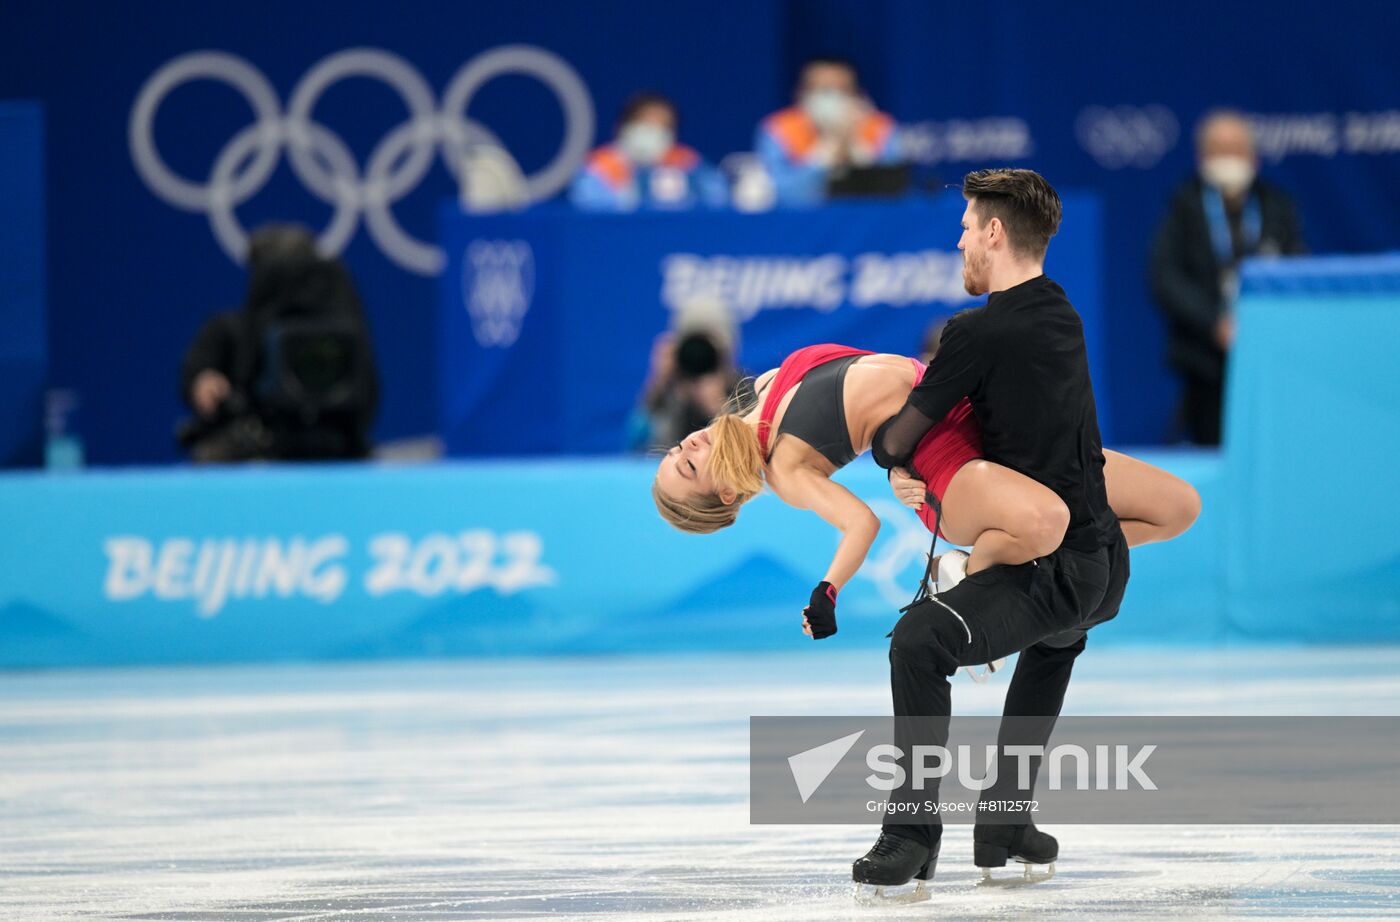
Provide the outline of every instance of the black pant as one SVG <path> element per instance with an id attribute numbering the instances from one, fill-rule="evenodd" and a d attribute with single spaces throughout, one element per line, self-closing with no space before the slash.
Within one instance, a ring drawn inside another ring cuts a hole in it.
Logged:
<path id="1" fill-rule="evenodd" d="M 1189 439 L 1195 444 L 1206 446 L 1220 445 L 1222 429 L 1223 383 L 1222 379 L 1187 378 L 1183 399 L 1182 410 Z"/>
<path id="2" fill-rule="evenodd" d="M 904 755 L 906 778 L 911 778 L 909 759 L 914 744 L 946 746 L 951 705 L 949 677 L 961 666 L 980 664 L 1021 652 L 1006 695 L 1003 717 L 1040 717 L 1044 720 L 1015 722 L 1014 737 L 1004 722 L 999 743 L 1045 746 L 1061 708 L 1075 658 L 1084 650 L 1086 630 L 1117 615 L 1129 577 L 1128 548 L 1121 532 L 1112 546 L 1089 553 L 1062 548 L 1049 556 L 1017 567 L 997 566 L 968 577 L 955 588 L 932 597 L 909 609 L 893 629 L 890 653 L 892 694 L 896 721 L 895 743 Z M 885 830 L 929 844 L 937 832 L 936 823 L 911 825 L 890 822 Z M 892 793 L 891 800 L 937 801 L 936 782 L 921 791 L 906 789 Z M 1029 790 L 1016 797 L 994 789 L 982 793 L 983 800 L 1030 798 Z M 1014 761 L 999 766 L 998 780 L 1015 779 Z M 1032 789 L 1040 760 L 1032 759 Z"/>

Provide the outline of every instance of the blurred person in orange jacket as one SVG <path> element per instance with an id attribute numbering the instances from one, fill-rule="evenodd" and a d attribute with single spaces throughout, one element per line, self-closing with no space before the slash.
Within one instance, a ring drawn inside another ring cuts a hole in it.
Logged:
<path id="1" fill-rule="evenodd" d="M 596 211 L 629 211 L 646 208 L 680 210 L 702 205 L 713 206 L 723 204 L 725 193 L 722 177 L 695 150 L 678 142 L 679 110 L 669 98 L 654 92 L 641 92 L 632 96 L 623 108 L 614 142 L 595 149 L 570 187 L 570 199 L 577 208 Z"/>
<path id="2" fill-rule="evenodd" d="M 808 61 L 801 70 L 794 105 L 767 116 L 759 127 L 755 144 L 756 153 L 774 181 L 778 203 L 786 205 L 813 205 L 825 200 L 828 175 L 836 167 L 887 164 L 899 161 L 896 125 L 891 116 L 876 110 L 860 86 L 855 65 L 842 58 L 821 56 Z"/>

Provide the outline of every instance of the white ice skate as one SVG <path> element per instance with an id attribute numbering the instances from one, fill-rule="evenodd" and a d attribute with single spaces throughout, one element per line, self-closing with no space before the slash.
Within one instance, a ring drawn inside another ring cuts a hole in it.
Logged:
<path id="1" fill-rule="evenodd" d="M 969 554 L 959 549 L 952 549 L 939 556 L 935 568 L 936 576 L 934 590 L 936 594 L 950 590 L 965 578 Z M 968 666 L 962 667 L 975 682 L 984 683 L 988 681 L 991 675 L 1001 669 L 1005 663 L 1005 658 L 1000 658 L 981 667 Z"/>
<path id="2" fill-rule="evenodd" d="M 933 878 L 938 858 L 939 842 L 935 841 L 931 848 L 901 837 L 882 832 L 875 844 L 867 854 L 852 864 L 852 877 L 856 884 L 855 895 L 856 902 L 863 905 L 874 905 L 882 903 L 906 904 L 926 901 L 931 897 L 927 882 Z M 914 889 L 896 890 L 912 883 Z"/>
<path id="3" fill-rule="evenodd" d="M 965 551 L 958 549 L 951 549 L 938 556 L 937 561 L 935 587 L 935 592 L 941 593 L 951 589 L 961 582 L 966 576 L 966 568 L 970 555 Z"/>
<path id="4" fill-rule="evenodd" d="M 862 884 L 855 884 L 854 901 L 861 906 L 873 907 L 892 904 L 911 904 L 926 901 L 932 897 L 925 880 L 915 880 L 913 889 L 897 890 L 893 887 L 877 886 Z"/>
<path id="5" fill-rule="evenodd" d="M 981 867 L 982 878 L 978 883 L 978 887 L 1009 888 L 1033 885 L 1050 880 L 1055 875 L 1055 861 L 1042 865 L 1017 859 L 1023 870 L 1020 876 L 994 877 L 991 868 Z"/>
<path id="6" fill-rule="evenodd" d="M 1032 822 L 1020 827 L 1002 826 L 989 828 L 974 827 L 974 862 L 983 873 L 978 887 L 1018 887 L 1049 881 L 1055 875 L 1055 861 L 1058 856 L 1058 843 L 1054 837 L 1036 828 Z M 1006 867 L 1010 860 L 1022 865 L 1021 875 L 999 877 L 993 876 L 993 870 Z"/>

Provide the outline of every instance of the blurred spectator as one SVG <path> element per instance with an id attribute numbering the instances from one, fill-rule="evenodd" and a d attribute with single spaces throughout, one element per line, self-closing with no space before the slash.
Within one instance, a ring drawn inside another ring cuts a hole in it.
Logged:
<path id="1" fill-rule="evenodd" d="M 673 102 L 660 94 L 645 92 L 630 97 L 621 115 L 615 140 L 593 151 L 570 187 L 570 200 L 581 209 L 604 211 L 632 211 L 640 208 L 675 209 L 723 205 L 725 197 L 724 178 L 693 149 L 678 142 L 679 113 Z"/>
<path id="2" fill-rule="evenodd" d="M 924 333 L 919 356 L 919 360 L 926 364 L 930 363 L 936 355 L 941 344 L 941 339 L 949 318 L 943 317 L 930 324 L 926 329 Z"/>
<path id="3" fill-rule="evenodd" d="M 370 340 L 358 295 L 343 264 L 319 256 L 313 236 L 302 227 L 271 224 L 256 231 L 250 239 L 248 291 L 243 309 L 218 313 L 201 328 L 185 356 L 181 370 L 182 393 L 196 415 L 182 426 L 178 437 L 196 461 L 226 462 L 259 459 L 351 459 L 369 455 L 369 431 L 377 401 L 377 385 Z"/>
<path id="4" fill-rule="evenodd" d="M 1220 444 L 1221 409 L 1226 359 L 1234 338 L 1233 306 L 1238 293 L 1238 265 L 1246 257 L 1301 253 L 1305 249 L 1297 210 L 1289 194 L 1258 177 L 1259 162 L 1249 122 L 1239 112 L 1219 111 L 1206 116 L 1196 128 L 1197 174 L 1179 186 L 1157 235 L 1151 262 L 1151 279 L 1155 299 L 1169 322 L 1169 362 L 1184 380 L 1183 420 L 1191 441 L 1204 445 Z"/>
<path id="5" fill-rule="evenodd" d="M 657 337 L 652 350 L 651 365 L 640 406 L 633 419 L 631 441 L 633 450 L 672 447 L 688 434 L 709 424 L 739 387 L 747 384 L 735 361 L 737 349 L 737 331 L 728 308 L 720 302 L 698 299 L 676 313 L 672 330 Z"/>
<path id="6" fill-rule="evenodd" d="M 898 160 L 895 120 L 876 110 L 859 85 L 857 70 L 852 62 L 837 57 L 820 57 L 809 60 L 802 68 L 796 92 L 796 104 L 768 116 L 759 127 L 755 144 L 756 152 L 773 179 L 780 205 L 811 205 L 825 200 L 828 179 L 834 167 L 891 164 Z"/>

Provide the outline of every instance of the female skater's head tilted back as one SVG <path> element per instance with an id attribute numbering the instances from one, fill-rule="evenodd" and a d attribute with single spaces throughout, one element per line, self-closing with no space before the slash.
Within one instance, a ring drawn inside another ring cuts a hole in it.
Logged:
<path id="1" fill-rule="evenodd" d="M 762 490 L 764 461 L 756 432 L 738 413 L 724 412 L 706 428 L 690 434 L 662 458 L 652 490 L 654 501 L 663 519 L 682 531 L 697 534 L 708 534 L 733 524 L 741 505 Z"/>

